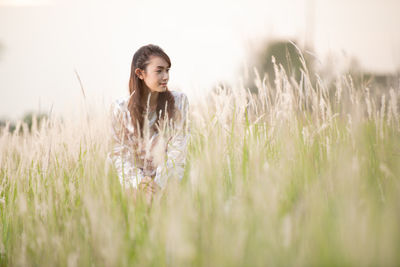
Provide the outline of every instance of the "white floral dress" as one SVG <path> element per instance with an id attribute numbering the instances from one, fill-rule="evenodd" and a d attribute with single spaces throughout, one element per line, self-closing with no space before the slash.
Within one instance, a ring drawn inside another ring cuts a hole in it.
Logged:
<path id="1" fill-rule="evenodd" d="M 130 114 L 127 108 L 129 97 L 119 99 L 111 105 L 112 133 L 112 150 L 107 157 L 112 160 L 117 171 L 121 185 L 125 187 L 132 187 L 136 188 L 141 181 L 146 176 L 153 177 L 155 182 L 162 188 L 164 188 L 169 178 L 176 178 L 180 181 L 183 177 L 187 150 L 187 145 L 189 137 L 188 116 L 189 103 L 186 94 L 179 92 L 171 91 L 175 101 L 175 106 L 174 127 L 167 131 L 160 131 L 161 134 L 151 129 L 156 121 L 157 115 L 155 111 L 147 113 L 147 119 L 144 124 L 143 138 L 139 141 L 135 136 Z"/>

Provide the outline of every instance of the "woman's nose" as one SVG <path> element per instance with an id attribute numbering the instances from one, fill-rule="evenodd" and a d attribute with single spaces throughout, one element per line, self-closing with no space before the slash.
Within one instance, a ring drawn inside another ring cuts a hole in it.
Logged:
<path id="1" fill-rule="evenodd" d="M 170 75 L 166 72 L 164 72 L 163 79 L 164 80 L 168 80 L 169 76 Z"/>

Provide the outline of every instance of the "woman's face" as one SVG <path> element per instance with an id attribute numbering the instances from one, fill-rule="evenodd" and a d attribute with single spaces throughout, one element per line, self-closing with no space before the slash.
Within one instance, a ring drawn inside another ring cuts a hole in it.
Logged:
<path id="1" fill-rule="evenodd" d="M 140 70 L 141 69 L 136 69 L 136 73 L 138 74 L 139 78 L 143 80 L 148 88 L 153 92 L 163 92 L 167 90 L 167 85 L 169 78 L 169 70 L 168 63 L 162 58 L 158 56 L 150 56 L 149 63 L 144 71 Z"/>

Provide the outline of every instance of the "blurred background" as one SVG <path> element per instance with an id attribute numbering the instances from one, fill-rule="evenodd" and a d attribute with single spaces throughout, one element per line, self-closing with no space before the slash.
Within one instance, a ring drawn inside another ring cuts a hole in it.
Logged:
<path id="1" fill-rule="evenodd" d="M 278 1 L 258 0 L 144 1 L 102 0 L 0 0 L 0 118 L 2 122 L 22 118 L 31 112 L 63 114 L 74 112 L 83 98 L 76 72 L 80 77 L 88 100 L 101 103 L 106 107 L 116 98 L 127 95 L 131 61 L 133 54 L 140 46 L 152 43 L 161 46 L 172 60 L 169 88 L 185 92 L 191 100 L 202 96 L 218 84 L 231 84 L 242 80 L 251 90 L 254 66 L 273 79 L 271 56 L 276 56 L 278 63 L 285 65 L 289 56 L 292 62 L 286 66 L 300 64 L 296 58 L 295 44 L 302 50 L 309 66 L 328 80 L 342 73 L 355 73 L 369 82 L 371 77 L 376 77 L 376 82 L 385 84 L 397 81 L 400 68 L 400 0 L 284 0 Z"/>

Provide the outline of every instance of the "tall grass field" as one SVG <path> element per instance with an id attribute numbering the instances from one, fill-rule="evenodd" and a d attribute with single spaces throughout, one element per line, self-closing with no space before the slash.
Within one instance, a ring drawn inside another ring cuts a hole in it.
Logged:
<path id="1" fill-rule="evenodd" d="M 190 101 L 190 133 L 185 174 L 181 183 L 171 178 L 165 190 L 157 194 L 150 207 L 140 194 L 136 204 L 120 185 L 115 168 L 107 160 L 107 153 L 111 151 L 110 114 L 108 108 L 93 112 L 86 108 L 78 118 L 52 116 L 38 123 L 34 121 L 31 130 L 21 122 L 13 133 L 4 128 L 0 131 L 0 266 L 400 266 L 400 129 L 399 110 L 400 88 L 376 88 L 354 83 L 351 76 L 342 75 L 330 86 L 322 79 L 310 80 L 317 75 L 304 69 L 300 82 L 287 76 L 282 66 L 275 66 L 275 80 L 270 83 L 260 75 L 255 81 L 258 90 L 250 90 L 244 86 L 220 86 L 203 99 Z"/>

